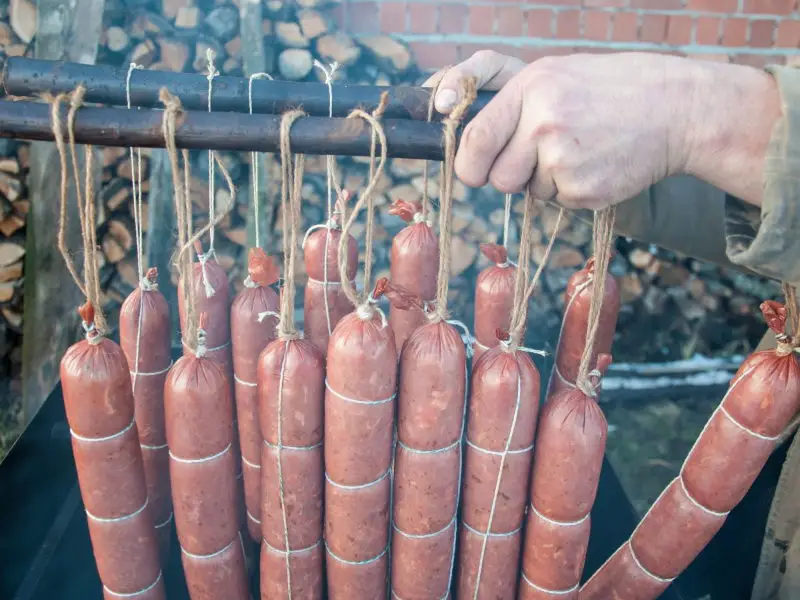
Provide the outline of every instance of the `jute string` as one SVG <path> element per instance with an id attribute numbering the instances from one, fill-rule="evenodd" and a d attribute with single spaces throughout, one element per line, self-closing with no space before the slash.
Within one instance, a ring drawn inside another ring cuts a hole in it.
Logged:
<path id="1" fill-rule="evenodd" d="M 447 305 L 451 264 L 450 256 L 451 250 L 452 226 L 451 222 L 453 185 L 455 172 L 455 158 L 457 146 L 457 130 L 462 118 L 477 96 L 476 78 L 467 78 L 462 84 L 464 89 L 462 100 L 452 111 L 443 123 L 444 161 L 440 172 L 439 245 L 439 265 L 437 277 L 437 287 L 435 301 L 436 305 L 432 320 L 436 322 L 447 319 Z"/>
<path id="2" fill-rule="evenodd" d="M 295 327 L 294 308 L 296 287 L 295 276 L 296 252 L 300 213 L 305 156 L 301 154 L 293 156 L 291 151 L 290 132 L 293 124 L 306 114 L 301 110 L 293 110 L 284 114 L 281 121 L 280 136 L 281 169 L 282 173 L 281 190 L 281 206 L 283 221 L 284 284 L 281 296 L 280 320 L 278 326 L 278 337 L 284 340 L 298 339 L 299 335 Z"/>
<path id="3" fill-rule="evenodd" d="M 616 207 L 612 206 L 600 211 L 595 212 L 593 233 L 594 273 L 587 328 L 586 342 L 584 347 L 576 380 L 576 387 L 588 396 L 596 397 L 596 383 L 591 380 L 596 378 L 599 373 L 593 372 L 594 366 L 592 361 L 596 335 L 598 330 L 603 300 L 605 293 L 605 282 L 611 257 L 614 235 L 614 226 Z"/>
<path id="4" fill-rule="evenodd" d="M 508 241 L 510 225 L 511 211 L 512 198 L 512 194 L 506 194 L 504 202 L 504 215 L 503 236 L 503 240 L 502 244 L 508 253 Z"/>
<path id="5" fill-rule="evenodd" d="M 797 292 L 795 287 L 785 282 L 782 285 L 782 289 L 785 299 L 785 304 L 787 319 L 786 318 L 787 328 L 786 334 L 790 336 L 792 340 L 792 345 L 797 346 L 800 341 L 800 316 L 798 313 Z"/>
<path id="6" fill-rule="evenodd" d="M 84 324 L 88 328 L 101 334 L 107 333 L 108 329 L 107 323 L 101 309 L 100 286 L 96 251 L 97 245 L 93 169 L 93 146 L 85 145 L 83 188 L 77 155 L 74 126 L 77 112 L 82 104 L 86 88 L 81 84 L 70 96 L 70 107 L 67 119 L 67 127 L 69 139 L 69 147 L 81 228 L 84 255 L 83 268 L 83 280 L 78 274 L 65 241 L 67 216 L 68 174 L 66 151 L 61 120 L 61 104 L 66 98 L 66 94 L 60 94 L 51 100 L 51 118 L 53 132 L 60 158 L 61 174 L 60 222 L 57 237 L 58 245 L 68 269 L 79 289 L 94 310 L 93 323 Z M 93 333 L 92 339 L 97 339 Z"/>
<path id="7" fill-rule="evenodd" d="M 254 151 L 250 153 L 251 163 L 251 171 L 253 203 L 255 226 L 254 224 L 255 242 L 255 246 L 261 248 L 260 237 L 260 225 L 259 184 L 258 153 Z M 267 73 L 261 72 L 250 75 L 248 86 L 248 98 L 249 114 L 253 114 L 252 87 L 254 79 L 267 79 L 271 81 L 274 79 Z"/>
<path id="8" fill-rule="evenodd" d="M 215 248 L 215 227 L 214 222 L 216 214 L 215 197 L 215 162 L 216 152 L 209 150 L 208 155 L 208 179 L 209 197 L 208 201 L 209 205 L 209 213 L 208 220 L 211 225 L 209 232 L 209 242 L 208 257 L 214 256 Z M 207 104 L 208 112 L 212 113 L 212 99 L 213 81 L 215 77 L 219 75 L 214 63 L 216 56 L 214 49 L 209 48 L 206 50 L 208 90 L 207 95 Z"/>
<path id="9" fill-rule="evenodd" d="M 427 218 L 428 207 L 429 203 L 429 161 L 425 159 L 423 171 L 423 187 L 421 209 L 421 217 L 423 221 Z M 444 77 L 452 66 L 447 66 L 437 74 L 433 90 L 431 92 L 429 99 L 427 117 L 427 121 L 431 123 L 435 108 L 435 99 Z"/>
<path id="10" fill-rule="evenodd" d="M 387 143 L 385 133 L 379 119 L 385 110 L 388 102 L 388 93 L 384 92 L 381 97 L 381 102 L 372 115 L 361 109 L 355 109 L 348 115 L 348 119 L 362 118 L 370 125 L 372 132 L 372 139 L 370 153 L 370 179 L 364 191 L 360 194 L 351 214 L 344 222 L 338 248 L 338 263 L 342 290 L 354 306 L 363 309 L 364 316 L 371 316 L 372 312 L 371 305 L 375 302 L 371 299 L 370 282 L 372 255 L 373 249 L 371 244 L 374 221 L 373 199 L 374 191 L 384 170 L 387 157 Z M 367 207 L 366 242 L 365 252 L 364 287 L 361 299 L 354 285 L 349 279 L 347 272 L 348 266 L 348 240 L 349 232 L 361 209 L 366 203 Z M 377 142 L 380 142 L 380 156 L 375 167 L 376 149 Z"/>

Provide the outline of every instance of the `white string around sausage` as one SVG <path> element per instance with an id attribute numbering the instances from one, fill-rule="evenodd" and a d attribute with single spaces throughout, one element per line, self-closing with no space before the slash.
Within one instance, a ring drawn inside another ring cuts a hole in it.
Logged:
<path id="1" fill-rule="evenodd" d="M 558 357 L 558 353 L 561 345 L 564 325 L 567 320 L 567 316 L 575 300 L 579 294 L 591 284 L 594 278 L 592 274 L 588 274 L 587 279 L 582 283 L 576 287 L 565 308 L 559 331 L 558 339 L 556 347 L 555 356 Z M 575 388 L 576 384 L 567 380 L 561 373 L 555 360 L 548 384 L 546 395 L 549 395 L 552 384 L 552 378 L 554 373 L 564 384 L 571 388 Z"/>
<path id="2" fill-rule="evenodd" d="M 207 297 L 213 296 L 215 292 L 208 279 L 205 264 L 207 260 L 215 255 L 215 232 L 216 210 L 215 204 L 216 200 L 215 187 L 215 160 L 216 152 L 208 150 L 208 170 L 209 174 L 208 183 L 209 196 L 208 200 L 209 208 L 209 213 L 208 218 L 210 226 L 209 233 L 209 250 L 203 255 L 198 257 L 201 267 Z M 219 75 L 214 63 L 216 56 L 215 51 L 211 48 L 207 48 L 206 53 L 207 67 L 208 71 L 207 76 L 208 85 L 207 98 L 207 104 L 208 112 L 212 113 L 212 101 L 213 81 L 215 77 Z"/>
<path id="3" fill-rule="evenodd" d="M 159 529 L 164 527 L 170 524 L 174 518 L 174 512 L 171 511 L 168 517 L 161 523 L 155 524 L 154 527 L 155 529 Z"/>
<path id="4" fill-rule="evenodd" d="M 403 531 L 393 520 L 393 529 L 399 533 L 404 537 L 411 539 L 430 539 L 438 536 L 450 530 L 457 521 L 457 510 L 456 513 L 447 523 L 447 524 L 438 530 L 433 532 L 422 534 L 414 534 Z"/>
<path id="5" fill-rule="evenodd" d="M 120 598 L 134 598 L 142 595 L 154 589 L 158 585 L 162 578 L 162 571 L 160 570 L 155 580 L 151 584 L 144 588 L 136 592 L 124 593 L 115 592 L 108 588 L 104 583 L 103 587 L 106 592 L 111 595 Z"/>
<path id="6" fill-rule="evenodd" d="M 330 548 L 326 539 L 324 541 L 326 552 L 332 557 L 339 562 L 353 566 L 365 566 L 379 561 L 388 552 L 389 548 L 388 544 L 379 554 L 374 557 L 360 561 L 351 561 L 338 556 Z"/>
<path id="7" fill-rule="evenodd" d="M 165 368 L 158 371 L 152 372 L 144 372 L 140 371 L 130 370 L 129 373 L 135 377 L 138 376 L 145 377 L 162 375 L 168 372 L 174 363 L 171 359 L 169 363 Z"/>
<path id="8" fill-rule="evenodd" d="M 170 449 L 169 454 L 170 458 L 178 462 L 186 464 L 194 464 L 208 462 L 216 459 L 222 456 L 231 450 L 232 446 L 232 441 L 221 451 L 209 456 L 202 458 L 192 459 L 188 459 L 177 457 Z"/>
<path id="9" fill-rule="evenodd" d="M 643 566 L 635 552 L 629 540 L 627 543 L 629 548 L 630 554 L 632 558 L 641 571 L 653 579 L 661 583 L 668 583 L 672 582 L 676 578 L 664 578 L 657 575 L 651 572 Z"/>
<path id="10" fill-rule="evenodd" d="M 244 464 L 253 469 L 261 469 L 261 465 L 250 462 L 244 455 L 242 452 L 241 457 L 241 459 Z"/>
<path id="11" fill-rule="evenodd" d="M 536 508 L 532 501 L 529 505 L 531 510 L 535 514 L 541 519 L 551 525 L 562 527 L 573 527 L 582 524 L 590 518 L 590 512 L 587 512 L 584 516 L 577 520 L 573 521 L 561 521 L 550 518 L 546 516 L 536 509 Z"/>
<path id="12" fill-rule="evenodd" d="M 304 553 L 311 551 L 318 547 L 322 544 L 323 540 L 321 537 L 319 540 L 308 546 L 303 548 L 297 549 L 289 549 L 288 554 L 293 555 Z M 265 547 L 271 552 L 283 555 L 287 554 L 286 550 L 280 549 L 273 546 L 268 543 L 266 539 L 262 538 L 262 542 Z"/>
<path id="13" fill-rule="evenodd" d="M 356 484 L 350 485 L 338 483 L 332 480 L 327 472 L 325 474 L 326 481 L 335 487 L 345 490 L 350 491 L 365 489 L 378 484 L 388 477 L 390 476 L 392 469 L 390 468 L 385 471 L 376 479 L 370 482 L 362 484 Z"/>
<path id="14" fill-rule="evenodd" d="M 247 387 L 253 387 L 253 388 L 257 387 L 257 382 L 249 382 L 244 380 L 240 378 L 234 372 L 234 380 L 237 384 L 238 383 Z"/>
<path id="15" fill-rule="evenodd" d="M 569 594 L 574 592 L 579 589 L 579 584 L 576 584 L 570 588 L 563 590 L 551 590 L 540 586 L 536 584 L 529 580 L 523 571 L 521 574 L 523 581 L 532 588 L 543 593 L 556 596 Z"/>
<path id="16" fill-rule="evenodd" d="M 325 386 L 330 392 L 339 398 L 348 402 L 363 405 L 380 405 L 392 402 L 396 398 L 397 394 L 396 392 L 387 398 L 372 401 L 368 400 L 359 400 L 344 395 L 334 390 L 330 385 L 327 376 L 325 379 Z"/>
<path id="17" fill-rule="evenodd" d="M 278 396 L 277 433 L 278 438 L 277 455 L 277 472 L 279 484 L 279 496 L 281 511 L 283 530 L 284 544 L 286 549 L 290 550 L 288 519 L 285 497 L 285 485 L 282 467 L 283 429 L 283 384 L 285 376 L 286 360 L 289 350 L 289 345 L 292 340 L 285 340 L 284 345 L 279 377 Z M 291 553 L 286 551 L 285 560 L 287 583 L 287 589 L 289 600 L 291 600 L 293 595 L 292 590 L 292 580 L 290 559 Z"/>
<path id="18" fill-rule="evenodd" d="M 766 441 L 775 441 L 780 438 L 780 435 L 772 436 L 766 436 L 750 429 L 736 420 L 724 406 L 720 405 L 718 409 L 729 420 L 740 429 L 742 430 L 751 436 Z"/>
<path id="19" fill-rule="evenodd" d="M 143 512 L 148 505 L 148 498 L 146 498 L 142 506 L 129 514 L 118 517 L 108 518 L 101 517 L 94 515 L 86 508 L 85 512 L 88 517 L 94 521 L 105 523 L 111 523 L 120 522 L 132 519 Z"/>
<path id="20" fill-rule="evenodd" d="M 205 356 L 209 353 L 225 349 L 231 344 L 230 340 L 221 345 L 216 347 L 205 348 L 203 356 Z M 192 349 L 182 338 L 182 345 L 191 351 Z"/>
<path id="21" fill-rule="evenodd" d="M 482 532 L 470 526 L 464 521 L 462 525 L 466 530 L 475 535 L 485 538 L 507 538 L 512 537 L 518 534 L 522 531 L 522 526 L 518 527 L 511 531 L 507 532 Z"/>
<path id="22" fill-rule="evenodd" d="M 695 506 L 711 516 L 720 517 L 724 517 L 728 515 L 730 511 L 718 512 L 706 507 L 693 497 L 689 492 L 685 484 L 683 477 L 679 475 L 676 479 L 679 483 L 687 499 Z"/>
<path id="23" fill-rule="evenodd" d="M 253 196 L 255 229 L 255 247 L 261 248 L 260 237 L 259 192 L 259 175 L 258 152 L 254 151 L 250 153 L 251 161 L 252 185 Z M 268 73 L 262 72 L 253 74 L 249 77 L 248 88 L 248 98 L 249 114 L 253 114 L 252 87 L 254 79 L 268 79 L 272 82 L 273 78 Z M 245 286 L 250 279 L 249 274 L 245 281 Z"/>
<path id="24" fill-rule="evenodd" d="M 221 549 L 212 553 L 205 555 L 191 553 L 181 546 L 182 553 L 191 558 L 201 560 L 206 560 L 214 558 L 223 554 L 233 547 L 238 539 L 241 543 L 241 538 L 239 533 L 231 542 Z"/>
<path id="25" fill-rule="evenodd" d="M 459 439 L 454 442 L 446 446 L 440 448 L 427 450 L 413 448 L 398 440 L 396 444 L 406 451 L 417 454 L 427 455 L 438 454 L 446 452 L 460 446 L 463 440 Z"/>
<path id="26" fill-rule="evenodd" d="M 140 443 L 140 448 L 144 450 L 152 451 L 156 451 L 161 450 L 168 448 L 168 444 L 166 443 L 157 445 L 153 445 Z"/>
<path id="27" fill-rule="evenodd" d="M 467 438 L 466 444 L 473 449 L 482 453 L 495 456 L 514 455 L 524 454 L 533 450 L 534 444 L 528 446 L 520 449 L 504 451 L 495 451 L 483 448 L 477 445 L 468 439 Z"/>
<path id="28" fill-rule="evenodd" d="M 249 510 L 246 510 L 247 517 L 256 524 L 261 525 L 262 521 L 251 514 Z"/>
<path id="29" fill-rule="evenodd" d="M 118 432 L 107 436 L 93 438 L 91 437 L 86 437 L 78 434 L 70 427 L 70 433 L 72 436 L 80 441 L 92 443 L 103 442 L 112 440 L 122 436 L 134 427 L 135 423 L 135 417 L 128 425 Z"/>
<path id="30" fill-rule="evenodd" d="M 280 445 L 274 444 L 265 439 L 263 441 L 266 446 L 272 449 L 278 449 L 294 451 L 304 451 L 313 450 L 322 447 L 323 443 L 322 440 L 316 443 L 310 445 L 302 446 Z"/>

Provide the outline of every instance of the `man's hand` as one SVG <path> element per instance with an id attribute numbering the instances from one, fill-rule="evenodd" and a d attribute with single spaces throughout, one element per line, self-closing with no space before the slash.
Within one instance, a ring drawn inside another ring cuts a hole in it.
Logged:
<path id="1" fill-rule="evenodd" d="M 779 99 L 773 79 L 762 71 L 748 67 L 704 62 L 664 55 L 639 53 L 600 55 L 585 54 L 541 59 L 527 66 L 517 59 L 484 50 L 458 65 L 431 78 L 426 84 L 432 87 L 440 79 L 434 106 L 445 114 L 457 104 L 460 79 L 474 75 L 483 89 L 500 89 L 497 95 L 465 128 L 455 164 L 457 177 L 474 188 L 489 182 L 501 192 L 520 192 L 530 183 L 533 194 L 542 199 L 553 199 L 570 208 L 602 208 L 629 198 L 668 175 L 690 173 L 754 204 L 760 204 L 764 155 L 775 120 L 780 116 Z"/>

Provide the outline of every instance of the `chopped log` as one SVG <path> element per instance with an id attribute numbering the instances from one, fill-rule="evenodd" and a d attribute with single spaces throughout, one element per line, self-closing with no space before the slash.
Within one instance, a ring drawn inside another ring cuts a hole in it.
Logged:
<path id="1" fill-rule="evenodd" d="M 31 42 L 36 31 L 37 23 L 37 11 L 36 4 L 31 0 L 10 0 L 10 24 L 12 28 L 21 41 L 27 44 Z"/>
<path id="2" fill-rule="evenodd" d="M 308 39 L 313 39 L 328 32 L 330 28 L 329 22 L 321 13 L 314 10 L 301 10 L 298 15 L 299 24 L 303 35 Z"/>
<path id="3" fill-rule="evenodd" d="M 309 41 L 302 32 L 299 24 L 295 22 L 277 22 L 275 25 L 275 34 L 280 43 L 290 48 L 307 48 L 309 45 Z"/>
<path id="4" fill-rule="evenodd" d="M 120 177 L 127 180 L 129 186 L 133 178 L 131 161 L 130 161 L 128 148 L 121 148 L 124 159 L 120 160 L 116 173 Z M 141 161 L 142 171 L 142 179 L 147 179 L 149 172 L 149 165 L 150 159 L 143 154 Z M 136 167 L 138 171 L 138 158 Z"/>
<path id="5" fill-rule="evenodd" d="M 25 255 L 25 248 L 17 243 L 11 242 L 0 242 L 0 267 L 5 267 L 20 261 Z"/>
<path id="6" fill-rule="evenodd" d="M 105 206 L 109 212 L 117 211 L 120 207 L 129 202 L 132 197 L 132 193 L 131 182 L 121 178 L 116 178 L 108 185 L 103 187 L 101 197 Z"/>
<path id="7" fill-rule="evenodd" d="M 27 200 L 19 200 L 13 204 L 13 208 L 21 217 L 26 218 L 30 211 L 30 202 Z"/>
<path id="8" fill-rule="evenodd" d="M 151 66 L 154 63 L 157 51 L 156 47 L 153 41 L 148 38 L 137 45 L 131 53 L 129 62 L 134 62 L 147 68 Z"/>
<path id="9" fill-rule="evenodd" d="M 309 74 L 313 67 L 313 58 L 310 52 L 306 50 L 290 48 L 282 52 L 279 57 L 278 63 L 281 74 L 286 78 L 292 80 L 302 80 Z"/>
<path id="10" fill-rule="evenodd" d="M 389 197 L 392 202 L 396 202 L 398 200 L 404 200 L 408 202 L 417 202 L 421 201 L 422 196 L 419 190 L 415 186 L 407 184 L 396 186 L 388 192 Z"/>
<path id="11" fill-rule="evenodd" d="M 227 239 L 228 239 L 236 245 L 245 247 L 248 243 L 247 231 L 246 227 L 236 227 L 238 228 L 227 229 L 223 231 L 223 233 Z"/>
<path id="12" fill-rule="evenodd" d="M 158 43 L 160 51 L 160 61 L 166 65 L 170 71 L 180 72 L 184 70 L 189 58 L 189 50 L 184 42 L 179 40 L 170 40 L 162 38 Z"/>
<path id="13" fill-rule="evenodd" d="M 221 72 L 227 75 L 232 75 L 237 73 L 240 69 L 241 65 L 239 59 L 234 57 L 229 57 L 231 58 L 226 59 L 222 66 Z"/>
<path id="14" fill-rule="evenodd" d="M 121 53 L 127 50 L 130 44 L 130 40 L 128 35 L 122 27 L 112 26 L 105 31 L 105 44 L 107 48 L 113 52 Z"/>
<path id="15" fill-rule="evenodd" d="M 200 21 L 202 14 L 199 8 L 192 6 L 187 7 L 181 7 L 178 11 L 175 21 L 175 27 L 183 29 L 192 29 L 196 28 Z"/>
<path id="16" fill-rule="evenodd" d="M 16 282 L 5 282 L 0 284 L 0 303 L 6 303 L 11 301 L 14 297 L 17 286 Z"/>
<path id="17" fill-rule="evenodd" d="M 131 256 L 124 259 L 117 264 L 117 273 L 121 280 L 128 286 L 133 289 L 138 286 L 138 268 L 136 263 L 136 259 L 132 256 Z"/>
<path id="18" fill-rule="evenodd" d="M 128 153 L 128 149 L 123 147 L 104 147 L 102 150 L 104 167 L 110 167 L 115 165 Z"/>
<path id="19" fill-rule="evenodd" d="M 15 332 L 20 333 L 21 331 L 23 321 L 23 317 L 22 313 L 10 307 L 2 307 L 2 314 L 8 324 Z"/>
<path id="20" fill-rule="evenodd" d="M 340 66 L 345 67 L 352 65 L 358 60 L 361 54 L 361 48 L 355 44 L 352 38 L 338 31 L 337 33 L 325 35 L 317 39 L 317 52 L 324 61 L 330 61 L 335 60 Z"/>
<path id="21" fill-rule="evenodd" d="M 28 189 L 31 203 L 26 240 L 22 367 L 23 397 L 23 422 L 29 423 L 58 380 L 58 365 L 66 348 L 75 340 L 79 330 L 75 308 L 80 302 L 80 293 L 63 264 L 56 242 L 59 207 L 60 166 L 57 150 L 54 144 L 47 142 L 30 143 L 30 158 L 20 159 L 23 168 L 30 162 Z M 95 63 L 102 30 L 102 20 L 105 2 L 101 0 L 74 0 L 65 12 L 63 0 L 38 0 L 38 28 L 34 50 L 35 58 L 89 63 Z M 74 183 L 70 179 L 68 220 L 65 237 L 68 248 L 80 248 L 80 227 L 75 208 L 77 204 L 74 191 Z M 97 149 L 95 184 L 98 190 L 103 158 Z M 85 147 L 78 149 L 79 160 L 82 165 Z"/>
<path id="22" fill-rule="evenodd" d="M 0 233 L 6 237 L 10 237 L 15 233 L 25 226 L 26 222 L 23 218 L 16 214 L 10 214 L 0 222 Z"/>
<path id="23" fill-rule="evenodd" d="M 192 0 L 162 0 L 161 5 L 161 9 L 164 16 L 168 18 L 173 19 L 177 17 L 182 9 L 189 7 L 193 4 Z"/>
<path id="24" fill-rule="evenodd" d="M 451 275 L 456 276 L 465 272 L 474 262 L 478 254 L 478 249 L 477 245 L 468 243 L 460 237 L 452 237 L 451 262 Z"/>
<path id="25" fill-rule="evenodd" d="M 16 38 L 10 25 L 6 22 L 0 21 L 0 47 L 5 47 L 10 45 L 16 42 Z"/>
<path id="26" fill-rule="evenodd" d="M 558 244 L 552 251 L 548 264 L 552 268 L 572 268 L 579 267 L 585 262 L 586 258 L 580 251 L 562 244 Z M 542 244 L 538 244 L 533 247 L 533 260 L 536 264 L 540 264 L 544 257 L 546 246 Z"/>
<path id="27" fill-rule="evenodd" d="M 390 161 L 390 170 L 393 175 L 400 178 L 410 177 L 424 173 L 423 172 L 424 166 L 424 162 L 416 159 L 403 159 L 397 158 Z"/>
<path id="28" fill-rule="evenodd" d="M 24 144 L 19 147 L 17 151 L 17 159 L 19 162 L 21 170 L 26 170 L 29 168 L 29 164 L 30 148 L 28 144 Z"/>
<path id="29" fill-rule="evenodd" d="M 229 56 L 238 56 L 241 54 L 242 44 L 242 38 L 239 36 L 237 36 L 231 40 L 224 45 L 225 49 Z"/>
<path id="30" fill-rule="evenodd" d="M 371 51 L 382 66 L 391 70 L 404 71 L 411 65 L 412 59 L 411 53 L 408 47 L 389 36 L 369 36 L 358 40 Z"/>
<path id="31" fill-rule="evenodd" d="M 18 160 L 14 158 L 8 157 L 0 158 L 0 172 L 2 172 L 17 175 L 20 171 L 20 166 Z"/>
<path id="32" fill-rule="evenodd" d="M 171 26 L 168 20 L 161 15 L 151 12 L 140 12 L 134 20 L 130 30 L 131 35 L 138 40 L 147 37 L 147 33 L 154 34 L 158 34 L 170 31 Z"/>
<path id="33" fill-rule="evenodd" d="M 17 43 L 5 47 L 5 52 L 8 57 L 18 57 L 25 56 L 29 46 L 25 43 Z"/>
<path id="34" fill-rule="evenodd" d="M 647 269 L 654 260 L 653 255 L 649 252 L 640 248 L 635 248 L 628 253 L 628 259 L 632 265 L 638 269 Z"/>
<path id="35" fill-rule="evenodd" d="M 0 267 L 0 282 L 7 282 L 19 280 L 22 276 L 23 272 L 23 262 L 22 260 Z"/>
<path id="36" fill-rule="evenodd" d="M 239 30 L 239 13 L 236 7 L 231 4 L 224 4 L 211 11 L 204 21 L 205 24 L 214 37 L 224 43 L 235 37 Z"/>
<path id="37" fill-rule="evenodd" d="M 107 225 L 107 230 L 102 240 L 101 245 L 108 262 L 115 264 L 119 262 L 127 256 L 134 244 L 134 237 L 131 226 L 118 219 L 113 219 Z"/>
<path id="38" fill-rule="evenodd" d="M 22 191 L 22 183 L 16 178 L 6 173 L 0 171 L 0 194 L 1 194 L 10 201 L 13 202 L 20 198 Z"/>

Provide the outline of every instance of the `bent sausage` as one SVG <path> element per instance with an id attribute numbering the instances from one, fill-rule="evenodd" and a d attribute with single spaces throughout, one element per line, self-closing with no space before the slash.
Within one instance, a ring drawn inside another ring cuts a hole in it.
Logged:
<path id="1" fill-rule="evenodd" d="M 446 598 L 451 586 L 455 561 L 456 521 L 461 482 L 461 444 L 465 417 L 466 359 L 464 344 L 458 331 L 445 321 L 426 324 L 415 330 L 407 340 L 401 357 L 398 405 L 398 418 L 394 489 L 394 534 L 392 538 L 392 591 L 397 597 L 405 599 Z"/>
<path id="2" fill-rule="evenodd" d="M 320 600 L 323 596 L 323 448 L 324 356 L 310 341 L 302 339 L 285 340 L 279 339 L 270 343 L 258 358 L 258 395 L 261 432 L 263 439 L 261 459 L 262 471 L 262 508 L 261 599 L 266 600 L 290 597 Z"/>
<path id="3" fill-rule="evenodd" d="M 548 400 L 561 390 L 574 388 L 586 339 L 594 276 L 595 258 L 590 258 L 583 269 L 573 274 L 568 283 L 565 294 L 565 309 L 557 346 L 554 364 L 549 381 L 547 393 Z M 609 272 L 606 277 L 598 330 L 594 339 L 593 350 L 590 364 L 595 364 L 599 354 L 610 354 L 620 306 L 620 300 L 617 283 Z"/>
<path id="4" fill-rule="evenodd" d="M 460 536 L 458 598 L 509 599 L 516 597 L 522 528 L 530 476 L 533 445 L 539 404 L 540 376 L 531 358 L 522 351 L 510 352 L 502 345 L 486 350 L 472 370 L 464 474 L 462 528 Z"/>
<path id="5" fill-rule="evenodd" d="M 143 460 L 150 510 L 158 536 L 162 563 L 166 563 L 170 547 L 172 514 L 169 475 L 169 456 L 165 432 L 163 390 L 168 371 L 172 363 L 169 307 L 163 295 L 158 291 L 157 270 L 151 267 L 143 281 L 126 299 L 121 308 L 119 317 L 120 345 L 130 366 L 135 406 L 135 414 Z"/>
<path id="6" fill-rule="evenodd" d="M 253 540 L 259 542 L 261 538 L 261 499 L 260 480 L 262 435 L 259 426 L 257 380 L 257 367 L 259 354 L 276 336 L 278 296 L 270 286 L 278 280 L 279 271 L 273 261 L 259 248 L 251 248 L 248 259 L 248 276 L 244 283 L 244 287 L 232 303 L 230 320 L 234 378 L 234 388 L 240 445 L 248 529 Z"/>
<path id="7" fill-rule="evenodd" d="M 233 404 L 228 376 L 219 363 L 205 355 L 204 341 L 199 333 L 197 356 L 183 355 L 170 370 L 165 386 L 165 407 L 175 521 L 187 584 L 192 600 L 247 600 L 249 596 L 238 510 L 238 492 L 235 455 L 233 447 Z M 204 321 L 205 315 L 201 315 L 201 329 Z"/>
<path id="8" fill-rule="evenodd" d="M 328 593 L 331 600 L 377 600 L 387 595 L 387 552 L 388 548 L 394 406 L 397 376 L 397 356 L 393 332 L 383 314 L 370 306 L 362 306 L 342 319 L 330 337 L 325 399 L 325 442 L 324 450 L 326 474 L 325 503 L 325 536 L 327 555 Z M 386 282 L 381 280 L 370 298 L 375 302 L 383 291 Z"/>
<path id="9" fill-rule="evenodd" d="M 577 388 L 563 390 L 552 397 L 545 405 L 540 416 L 534 452 L 534 464 L 531 485 L 531 501 L 527 518 L 523 554 L 523 565 L 520 586 L 520 599 L 537 600 L 557 597 L 566 600 L 576 600 L 588 545 L 590 530 L 590 512 L 595 500 L 605 450 L 608 426 L 605 418 L 596 400 Z M 599 355 L 597 369 L 603 374 L 610 363 L 610 355 Z"/>
<path id="10" fill-rule="evenodd" d="M 508 331 L 512 309 L 517 269 L 509 262 L 506 248 L 500 245 L 485 243 L 480 246 L 481 252 L 494 263 L 481 271 L 476 279 L 474 329 L 475 339 L 473 346 L 473 367 L 487 348 L 496 346 L 499 342 L 495 333 L 499 330 Z"/>
<path id="11" fill-rule="evenodd" d="M 338 258 L 338 249 L 342 233 L 339 218 L 344 203 L 349 196 L 346 191 L 337 202 L 337 211 L 327 224 L 307 233 L 303 243 L 305 269 L 307 274 L 307 281 L 304 292 L 304 336 L 322 352 L 323 356 L 327 355 L 329 336 L 340 320 L 352 310 L 352 305 L 342 290 Z M 348 276 L 352 281 L 356 275 L 358 260 L 358 248 L 355 239 L 348 234 Z"/>
<path id="12" fill-rule="evenodd" d="M 400 286 L 418 297 L 424 302 L 432 302 L 436 293 L 439 258 L 438 239 L 431 226 L 425 221 L 420 204 L 398 200 L 389 208 L 389 213 L 403 219 L 408 225 L 393 238 L 390 259 L 390 277 L 393 284 Z M 399 357 L 403 346 L 414 330 L 427 322 L 423 310 L 412 307 L 404 310 L 390 310 L 389 321 L 392 327 Z"/>
<path id="13" fill-rule="evenodd" d="M 764 302 L 761 309 L 771 328 L 777 333 L 778 349 L 755 352 L 742 363 L 721 403 L 712 415 L 688 455 L 679 475 L 665 490 L 646 514 L 630 538 L 581 589 L 580 600 L 601 600 L 618 597 L 633 600 L 654 600 L 692 562 L 722 526 L 729 513 L 743 498 L 763 467 L 785 429 L 800 409 L 800 367 L 791 340 L 783 333 L 786 315 L 782 306 L 775 302 Z"/>
<path id="14" fill-rule="evenodd" d="M 150 510 L 138 431 L 134 415 L 134 401 L 128 364 L 122 349 L 114 342 L 99 335 L 93 326 L 94 309 L 88 302 L 79 310 L 87 332 L 86 339 L 74 344 L 67 350 L 60 363 L 60 376 L 81 495 L 85 508 L 93 551 L 106 598 L 130 597 L 139 600 L 166 600 L 158 556 L 158 545 Z"/>

